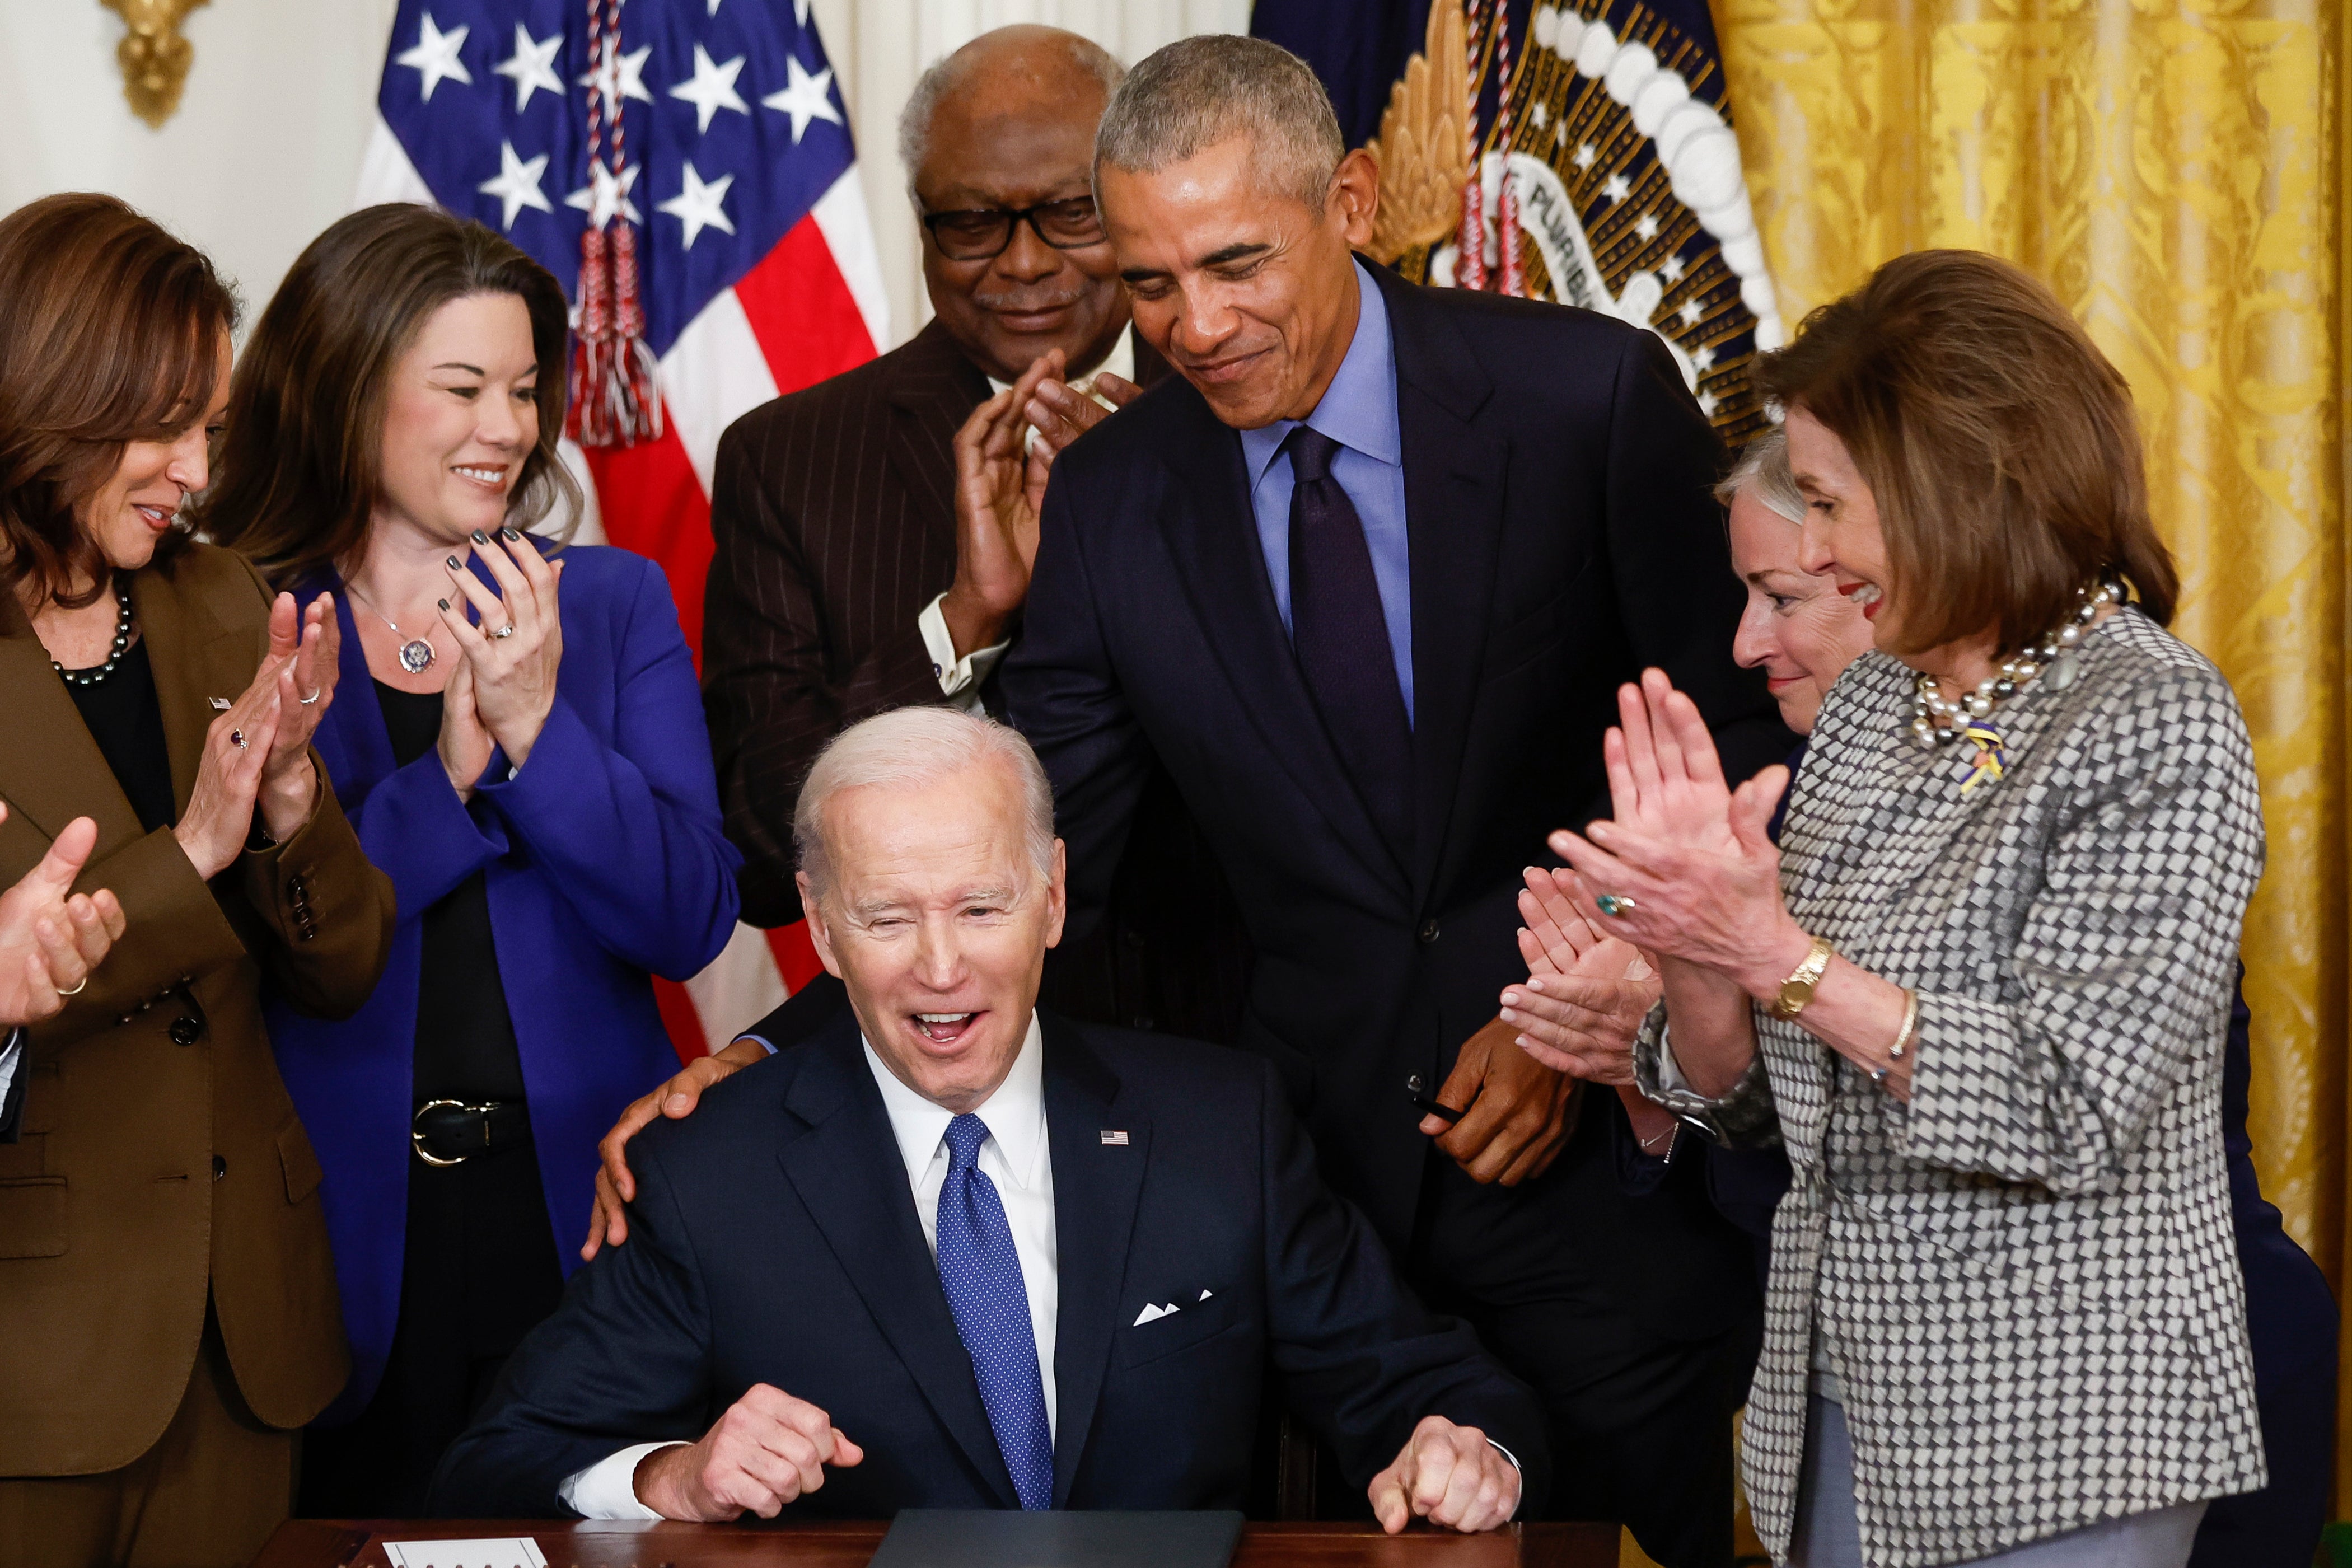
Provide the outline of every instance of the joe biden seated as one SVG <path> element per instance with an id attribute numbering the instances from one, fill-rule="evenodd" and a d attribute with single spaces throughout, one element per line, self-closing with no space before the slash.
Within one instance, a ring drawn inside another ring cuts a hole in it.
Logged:
<path id="1" fill-rule="evenodd" d="M 1309 1144 L 1263 1061 L 1215 1047 L 1081 1025 L 1034 1010 L 1042 963 L 1065 918 L 1064 867 L 1046 779 L 1024 739 L 985 718 L 926 706 L 881 714 L 843 733 L 812 768 L 793 823 L 813 939 L 853 1005 L 826 1030 L 712 1087 L 690 1119 L 657 1122 L 634 1141 L 629 1238 L 574 1276 L 561 1309 L 516 1351 L 481 1418 L 446 1456 L 433 1496 L 444 1514 L 730 1520 L 744 1513 L 887 1517 L 904 1508 L 1202 1509 L 1240 1506 L 1268 1361 L 1292 1409 L 1328 1443 L 1391 1531 L 1418 1517 L 1461 1531 L 1489 1530 L 1539 1501 L 1547 1457 L 1538 1406 L 1457 1322 L 1430 1314 L 1407 1292 L 1361 1217 L 1324 1187 Z"/>

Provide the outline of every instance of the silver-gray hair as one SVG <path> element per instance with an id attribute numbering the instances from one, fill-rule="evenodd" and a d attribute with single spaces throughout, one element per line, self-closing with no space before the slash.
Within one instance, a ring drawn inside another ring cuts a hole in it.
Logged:
<path id="1" fill-rule="evenodd" d="M 832 797 L 848 789 L 919 789 L 971 768 L 993 765 L 1011 768 L 1020 782 L 1024 847 L 1042 883 L 1052 878 L 1055 838 L 1052 788 L 1033 749 L 1020 733 L 986 717 L 935 705 L 892 709 L 845 728 L 818 755 L 797 800 L 793 832 L 800 865 L 817 897 L 830 892 L 834 870 L 825 836 L 826 809 Z"/>
<path id="2" fill-rule="evenodd" d="M 930 64 L 919 77 L 898 121 L 898 148 L 910 199 L 921 209 L 915 187 L 917 174 L 930 151 L 930 131 L 940 104 L 967 80 L 973 68 L 991 52 L 992 40 L 1011 28 L 999 28 L 975 38 Z M 1029 32 L 1058 34 L 1052 41 L 1066 48 L 1072 62 L 1100 83 L 1107 98 L 1118 89 L 1127 70 L 1113 55 L 1091 40 L 1066 30 L 1015 24 Z"/>
<path id="3" fill-rule="evenodd" d="M 1719 503 L 1728 507 L 1739 494 L 1752 489 L 1759 500 L 1770 510 L 1792 523 L 1802 524 L 1806 516 L 1806 499 L 1795 481 L 1790 465 L 1786 433 L 1776 426 L 1748 442 L 1727 476 L 1715 487 L 1714 495 Z"/>
<path id="4" fill-rule="evenodd" d="M 1201 35 L 1171 43 L 1138 64 L 1112 95 L 1096 136 L 1097 191 L 1103 165 L 1150 174 L 1239 134 L 1252 137 L 1255 169 L 1264 183 L 1320 213 L 1346 148 L 1328 94 L 1310 68 L 1295 55 L 1267 40 L 1234 35 Z"/>

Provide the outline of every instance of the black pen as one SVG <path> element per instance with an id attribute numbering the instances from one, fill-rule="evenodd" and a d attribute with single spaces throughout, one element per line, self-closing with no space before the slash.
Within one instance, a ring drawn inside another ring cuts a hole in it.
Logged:
<path id="1" fill-rule="evenodd" d="M 1418 1109 L 1428 1114 L 1434 1115 L 1450 1124 L 1457 1124 L 1467 1112 L 1444 1105 L 1426 1096 L 1413 1095 L 1410 1102 Z"/>

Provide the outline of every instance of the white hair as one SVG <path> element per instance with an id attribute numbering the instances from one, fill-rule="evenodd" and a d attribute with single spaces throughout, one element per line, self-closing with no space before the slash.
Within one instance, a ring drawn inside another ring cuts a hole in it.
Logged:
<path id="1" fill-rule="evenodd" d="M 1009 27 L 984 34 L 933 62 L 919 77 L 898 120 L 898 148 L 909 197 L 920 212 L 920 200 L 914 184 L 929 151 L 932 123 L 940 104 L 1001 42 L 996 34 L 1014 30 Z M 1085 37 L 1061 29 L 1022 26 L 1024 33 L 1060 35 L 1050 41 L 1060 45 L 1077 67 L 1099 82 L 1108 99 L 1125 76 L 1125 68 L 1108 50 Z"/>
<path id="2" fill-rule="evenodd" d="M 1806 501 L 1790 471 L 1786 434 L 1777 426 L 1756 437 L 1744 448 L 1728 476 L 1715 487 L 1714 495 L 1719 503 L 1727 507 L 1743 492 L 1751 490 L 1765 507 L 1791 523 L 1801 524 L 1806 517 Z"/>
<path id="3" fill-rule="evenodd" d="M 1334 174 L 1347 150 L 1328 94 L 1307 63 L 1267 39 L 1210 33 L 1170 43 L 1139 63 L 1112 95 L 1096 135 L 1097 186 L 1104 164 L 1136 173 L 1153 173 L 1239 134 L 1251 137 L 1253 167 L 1265 186 L 1321 212 Z"/>
<path id="4" fill-rule="evenodd" d="M 825 833 L 827 804 L 835 794 L 852 789 L 908 789 L 925 787 L 972 768 L 992 766 L 1009 768 L 1020 782 L 1024 847 L 1041 881 L 1052 877 L 1055 835 L 1052 788 L 1033 749 L 1020 733 L 986 717 L 940 706 L 902 707 L 872 716 L 844 730 L 819 754 L 798 796 L 793 831 L 801 870 L 808 876 L 813 893 L 821 898 L 830 889 L 833 871 Z"/>

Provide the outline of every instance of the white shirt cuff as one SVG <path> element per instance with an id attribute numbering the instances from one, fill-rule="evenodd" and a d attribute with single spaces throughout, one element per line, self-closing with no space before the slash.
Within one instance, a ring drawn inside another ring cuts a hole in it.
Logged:
<path id="1" fill-rule="evenodd" d="M 5 1038 L 5 1046 L 0 1046 L 0 1104 L 5 1104 L 15 1078 L 22 1055 L 23 1027 L 19 1027 L 8 1030 Z"/>
<path id="2" fill-rule="evenodd" d="M 919 616 L 919 627 L 944 696 L 955 706 L 969 712 L 980 707 L 979 688 L 1010 645 L 1003 641 L 959 659 L 941 607 L 944 592 L 928 603 Z"/>
<path id="3" fill-rule="evenodd" d="M 1520 1505 L 1524 1500 L 1524 1474 L 1523 1468 L 1514 1453 L 1505 1446 L 1488 1437 L 1489 1446 L 1502 1454 L 1511 1464 L 1521 1479 L 1521 1489 L 1519 1497 L 1515 1499 L 1514 1507 L 1509 1518 L 1515 1521 Z"/>
<path id="4" fill-rule="evenodd" d="M 654 1442 L 631 1446 L 567 1478 L 558 1488 L 559 1499 L 587 1520 L 656 1521 L 663 1517 L 638 1500 L 634 1489 L 634 1472 L 646 1456 L 665 1448 L 683 1445 L 668 1442 Z"/>
<path id="5" fill-rule="evenodd" d="M 1669 1029 L 1662 1026 L 1658 1035 L 1657 1077 L 1659 1092 L 1693 1092 L 1689 1082 L 1680 1069 L 1672 1051 Z"/>

